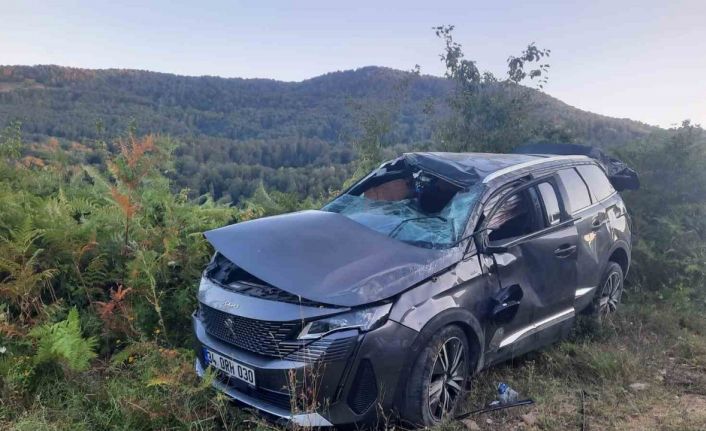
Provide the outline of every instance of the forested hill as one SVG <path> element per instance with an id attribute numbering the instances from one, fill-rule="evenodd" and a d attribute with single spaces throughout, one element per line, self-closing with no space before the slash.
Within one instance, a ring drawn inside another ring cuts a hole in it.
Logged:
<path id="1" fill-rule="evenodd" d="M 152 133 L 168 134 L 183 143 L 176 151 L 176 181 L 181 186 L 191 188 L 194 195 L 207 192 L 234 200 L 250 195 L 261 180 L 269 187 L 302 195 L 315 195 L 338 186 L 350 172 L 349 164 L 354 156 L 350 143 L 359 132 L 361 110 L 380 108 L 390 104 L 390 98 L 402 94 L 399 114 L 388 139 L 400 146 L 394 150 L 433 147 L 433 129 L 446 112 L 445 101 L 452 87 L 446 79 L 428 76 L 411 78 L 410 73 L 380 67 L 367 67 L 351 71 L 335 72 L 300 82 L 281 82 L 272 80 L 185 76 L 134 70 L 93 70 L 48 66 L 0 66 L 0 127 L 13 120 L 21 120 L 25 139 L 40 142 L 54 136 L 66 147 L 75 141 L 83 143 L 110 139 L 134 127 L 137 134 Z M 542 93 L 537 93 L 533 112 L 537 119 L 565 131 L 577 141 L 602 146 L 620 146 L 648 133 L 652 128 L 637 122 L 606 117 L 575 109 Z M 96 154 L 91 154 L 87 162 L 98 162 Z M 408 82 L 407 92 L 400 90 Z"/>

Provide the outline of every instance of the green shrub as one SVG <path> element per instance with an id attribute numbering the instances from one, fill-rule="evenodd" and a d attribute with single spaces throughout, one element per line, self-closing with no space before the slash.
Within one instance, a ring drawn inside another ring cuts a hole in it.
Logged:
<path id="1" fill-rule="evenodd" d="M 96 337 L 84 338 L 81 331 L 79 314 L 76 308 L 72 308 L 69 313 L 67 319 L 53 324 L 45 324 L 35 328 L 30 332 L 30 336 L 37 339 L 37 349 L 34 360 L 37 365 L 48 362 L 58 362 L 65 365 L 72 371 L 83 371 L 89 368 L 91 360 L 96 357 L 95 349 L 98 343 Z"/>
<path id="2" fill-rule="evenodd" d="M 636 240 L 633 252 L 632 281 L 642 289 L 652 291 L 671 291 L 676 288 L 690 290 L 690 297 L 700 299 L 701 303 L 706 299 L 706 199 L 706 135 L 702 128 L 686 121 L 678 128 L 661 132 L 620 151 L 620 156 L 630 163 L 640 175 L 641 187 L 639 191 L 625 193 L 628 207 L 634 222 L 633 227 Z"/>

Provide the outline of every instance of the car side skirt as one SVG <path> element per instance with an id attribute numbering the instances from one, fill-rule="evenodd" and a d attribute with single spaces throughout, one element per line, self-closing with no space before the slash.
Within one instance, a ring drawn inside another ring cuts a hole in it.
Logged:
<path id="1" fill-rule="evenodd" d="M 503 338 L 499 345 L 500 350 L 501 349 L 508 346 L 524 338 L 539 332 L 551 326 L 571 318 L 576 314 L 574 308 L 569 308 L 539 321 L 533 323 Z"/>

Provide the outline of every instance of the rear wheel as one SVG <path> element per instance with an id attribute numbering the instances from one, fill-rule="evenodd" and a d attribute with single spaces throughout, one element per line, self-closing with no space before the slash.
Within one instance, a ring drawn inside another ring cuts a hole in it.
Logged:
<path id="1" fill-rule="evenodd" d="M 458 406 L 463 399 L 467 382 L 469 377 L 471 360 L 468 342 L 466 335 L 462 329 L 455 325 L 450 325 L 442 329 L 429 340 L 426 347 L 422 351 L 416 361 L 408 382 L 404 410 L 402 414 L 404 420 L 414 425 L 425 426 L 433 426 L 452 416 Z"/>
<path id="2" fill-rule="evenodd" d="M 610 315 L 616 312 L 621 301 L 624 285 L 624 277 L 622 269 L 620 265 L 614 262 L 610 262 L 604 273 L 601 284 L 588 311 L 591 316 L 600 324 Z"/>

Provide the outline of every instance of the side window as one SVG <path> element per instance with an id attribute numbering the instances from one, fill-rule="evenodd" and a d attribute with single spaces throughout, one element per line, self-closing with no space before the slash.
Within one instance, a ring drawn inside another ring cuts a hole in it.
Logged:
<path id="1" fill-rule="evenodd" d="M 548 182 L 537 184 L 537 188 L 542 198 L 547 225 L 551 226 L 560 222 L 561 216 L 559 204 L 556 193 L 553 186 Z"/>
<path id="2" fill-rule="evenodd" d="M 585 182 L 589 187 L 591 194 L 595 201 L 599 201 L 607 197 L 612 194 L 614 190 L 610 182 L 601 168 L 592 164 L 590 165 L 582 165 L 577 167 L 578 171 L 585 181 Z"/>
<path id="3" fill-rule="evenodd" d="M 533 189 L 529 189 L 514 193 L 508 197 L 494 213 L 485 226 L 489 230 L 488 239 L 492 242 L 526 235 L 543 228 L 543 222 L 538 216 L 537 208 L 540 208 L 537 194 Z"/>
<path id="4" fill-rule="evenodd" d="M 588 190 L 584 181 L 578 174 L 576 170 L 572 168 L 559 170 L 558 173 L 562 187 L 561 191 L 563 200 L 566 206 L 567 211 L 572 214 L 591 205 L 591 199 Z"/>

